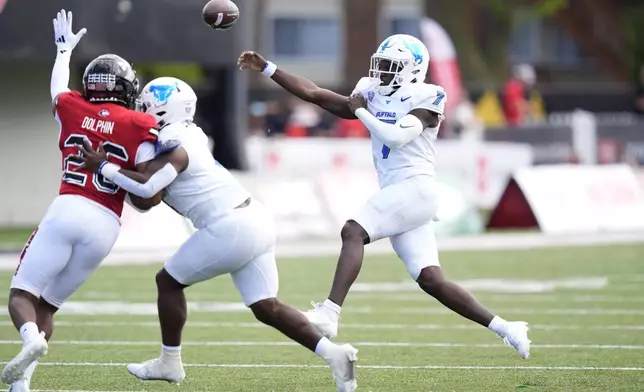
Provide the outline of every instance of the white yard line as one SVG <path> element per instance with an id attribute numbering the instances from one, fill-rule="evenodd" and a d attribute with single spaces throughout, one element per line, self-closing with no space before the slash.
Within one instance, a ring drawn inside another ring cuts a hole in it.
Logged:
<path id="1" fill-rule="evenodd" d="M 510 293 L 503 295 L 495 293 L 475 291 L 471 290 L 485 302 L 506 302 L 515 304 L 518 303 L 538 303 L 542 302 L 555 303 L 644 303 L 644 297 L 638 296 L 637 297 L 618 295 L 614 296 L 606 295 L 576 295 L 572 294 L 562 295 L 534 294 Z M 399 302 L 423 302 L 430 303 L 431 298 L 422 294 L 393 294 L 385 292 L 378 293 L 373 292 L 371 293 L 350 293 L 350 297 L 352 302 L 363 301 L 374 301 L 372 300 Z M 288 298 L 293 299 L 304 300 L 311 299 L 311 295 L 289 295 Z M 202 299 L 207 300 L 208 296 L 203 296 Z"/>
<path id="2" fill-rule="evenodd" d="M 451 348 L 455 347 L 478 348 L 497 348 L 506 347 L 502 344 L 481 344 L 459 343 L 437 343 L 399 342 L 352 342 L 352 344 L 358 347 L 399 347 L 422 348 Z M 299 346 L 294 342 L 231 341 L 187 341 L 182 343 L 183 346 L 203 346 L 236 347 L 246 346 L 251 347 L 256 347 Z M 532 348 L 555 349 L 581 349 L 604 350 L 644 350 L 644 345 L 621 345 L 599 344 L 533 344 Z M 157 341 L 113 341 L 109 340 L 105 341 L 77 340 L 55 340 L 51 343 L 58 346 L 70 345 L 81 346 L 158 346 L 161 344 Z M 17 340 L 0 340 L 0 345 L 22 345 L 24 342 Z"/>
<path id="3" fill-rule="evenodd" d="M 30 389 L 31 392 L 146 392 L 146 390 L 142 390 L 122 391 L 114 391 L 116 390 L 108 391 L 104 391 L 84 390 L 75 390 L 55 389 Z"/>
<path id="4" fill-rule="evenodd" d="M 439 365 L 401 366 L 397 365 L 358 365 L 359 368 L 366 369 L 389 370 L 448 370 L 452 369 L 457 370 L 522 370 L 545 371 L 632 371 L 639 372 L 644 371 L 644 367 L 594 367 L 552 366 L 461 366 Z M 325 365 L 278 364 L 183 364 L 184 367 L 208 368 L 282 368 L 313 369 L 327 369 Z M 127 363 L 107 363 L 85 362 L 74 363 L 68 362 L 41 362 L 38 366 L 83 367 L 122 367 L 127 365 Z M 70 390 L 60 390 L 58 391 L 73 392 Z M 8 362 L 0 362 L 0 365 L 4 365 Z M 57 391 L 55 390 L 40 390 L 43 391 Z M 89 392 L 99 392 L 97 391 L 86 391 Z"/>
<path id="5" fill-rule="evenodd" d="M 63 306 L 59 313 L 66 316 L 73 315 L 106 315 L 121 316 L 126 315 L 149 316 L 157 316 L 157 303 L 147 302 L 136 303 L 115 301 L 101 302 L 70 301 Z M 644 309 L 603 308 L 498 308 L 494 310 L 503 315 L 528 315 L 573 316 L 602 316 L 609 315 L 644 316 Z M 362 314 L 386 314 L 390 315 L 399 314 L 442 315 L 453 314 L 452 310 L 442 307 L 395 307 L 373 306 L 349 306 L 342 309 L 347 313 Z M 249 313 L 248 309 L 241 303 L 220 303 L 204 301 L 200 302 L 187 302 L 190 313 Z M 7 310 L 4 306 L 0 311 L 0 316 L 7 316 Z"/>
<path id="6" fill-rule="evenodd" d="M 341 328 L 375 330 L 482 330 L 481 326 L 472 323 L 468 324 L 360 324 L 342 323 Z M 578 325 L 574 324 L 568 325 L 550 325 L 530 324 L 530 330 L 587 330 L 608 331 L 612 330 L 631 331 L 640 331 L 644 330 L 644 325 Z M 56 328 L 62 327 L 65 328 L 70 327 L 74 328 L 85 327 L 143 327 L 158 328 L 158 321 L 140 322 L 82 321 L 55 321 Z M 187 328 L 231 328 L 240 329 L 271 328 L 259 322 L 201 322 L 197 321 L 193 322 L 188 321 Z M 0 327 L 13 327 L 13 323 L 9 321 L 0 321 Z"/>
<path id="7" fill-rule="evenodd" d="M 502 294 L 471 290 L 485 302 L 529 303 L 644 303 L 644 297 L 638 296 L 578 294 L 568 294 L 562 295 L 514 293 Z M 372 301 L 403 302 L 419 302 L 430 303 L 431 298 L 423 293 L 395 294 L 387 292 L 351 292 L 350 297 L 352 302 Z M 74 297 L 74 301 L 113 301 L 134 302 L 140 300 L 142 296 L 151 298 L 156 296 L 156 291 L 138 293 L 138 295 L 119 292 L 87 292 L 79 294 Z M 212 294 L 196 292 L 189 295 L 193 301 L 211 301 L 215 299 Z M 288 301 L 299 300 L 310 300 L 315 299 L 316 295 L 306 294 L 288 294 Z M 229 295 L 216 297 L 217 301 L 235 301 L 236 297 Z"/>
<path id="8" fill-rule="evenodd" d="M 509 308 L 507 309 L 498 309 L 497 312 L 503 314 L 539 315 L 537 314 L 550 315 L 579 316 L 612 315 L 620 315 L 637 316 L 644 315 L 644 309 L 613 309 L 591 308 L 587 309 L 581 308 L 540 309 L 520 308 Z M 348 310 L 348 312 L 361 313 L 391 313 L 414 314 L 451 314 L 453 312 L 446 308 L 427 308 L 419 307 L 394 309 L 382 308 L 380 309 L 376 308 L 365 307 Z"/>

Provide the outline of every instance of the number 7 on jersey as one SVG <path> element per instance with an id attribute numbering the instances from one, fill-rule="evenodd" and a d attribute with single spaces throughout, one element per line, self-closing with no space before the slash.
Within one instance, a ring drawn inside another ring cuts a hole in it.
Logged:
<path id="1" fill-rule="evenodd" d="M 434 102 L 432 104 L 436 106 L 440 105 L 440 104 L 443 100 L 445 97 L 445 92 L 443 91 L 437 91 L 436 98 Z"/>

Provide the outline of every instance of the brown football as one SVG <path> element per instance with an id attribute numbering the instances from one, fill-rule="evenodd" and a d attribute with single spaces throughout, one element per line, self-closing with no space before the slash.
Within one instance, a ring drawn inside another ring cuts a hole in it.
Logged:
<path id="1" fill-rule="evenodd" d="M 217 30 L 225 30 L 230 28 L 239 18 L 240 14 L 237 6 L 232 0 L 210 0 L 204 7 L 202 13 L 203 18 L 206 24 Z"/>

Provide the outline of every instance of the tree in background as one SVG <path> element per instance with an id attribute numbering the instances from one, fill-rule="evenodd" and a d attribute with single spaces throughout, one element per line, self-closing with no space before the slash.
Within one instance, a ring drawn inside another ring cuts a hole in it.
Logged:
<path id="1" fill-rule="evenodd" d="M 371 55 L 380 42 L 379 35 L 380 20 L 382 4 L 381 0 L 343 0 L 344 38 L 344 58 L 353 60 L 344 62 L 344 84 L 352 86 L 365 74 L 365 68 L 369 67 Z"/>
<path id="2" fill-rule="evenodd" d="M 612 0 L 568 0 L 567 5 L 556 12 L 552 16 L 557 25 L 578 43 L 581 49 L 596 60 L 601 69 L 615 80 L 624 82 L 629 79 L 629 71 L 632 65 L 632 57 L 629 52 L 626 33 L 628 28 L 624 20 L 624 2 Z M 537 4 L 540 0 L 533 0 Z"/>
<path id="3" fill-rule="evenodd" d="M 508 72 L 508 54 L 512 32 L 523 23 L 535 18 L 543 18 L 551 16 L 567 5 L 568 0 L 544 0 L 533 3 L 527 0 L 452 0 L 448 1 L 434 0 L 425 0 L 425 14 L 441 23 L 451 36 L 457 49 L 460 60 L 459 64 L 466 80 L 475 80 L 489 88 L 495 88 L 507 78 Z"/>
<path id="4" fill-rule="evenodd" d="M 508 54 L 512 32 L 522 24 L 534 19 L 550 19 L 563 31 L 573 38 L 584 52 L 594 58 L 601 69 L 617 81 L 626 82 L 634 76 L 644 62 L 644 1 L 638 0 L 425 0 L 425 14 L 440 22 L 450 34 L 457 48 L 464 78 L 482 83 L 488 88 L 498 87 L 508 74 Z"/>
<path id="5" fill-rule="evenodd" d="M 632 55 L 632 60 L 630 63 L 629 75 L 634 79 L 639 79 L 640 75 L 640 68 L 644 66 L 644 3 L 639 0 L 625 1 L 625 8 L 621 11 L 627 26 L 626 33 L 626 38 L 628 43 L 628 47 Z"/>

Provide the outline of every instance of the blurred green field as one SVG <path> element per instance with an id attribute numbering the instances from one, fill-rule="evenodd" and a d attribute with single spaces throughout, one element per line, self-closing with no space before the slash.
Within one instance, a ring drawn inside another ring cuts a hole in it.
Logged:
<path id="1" fill-rule="evenodd" d="M 0 248 L 15 249 L 21 249 L 33 231 L 35 229 L 26 227 L 24 228 L 0 228 Z"/>
<path id="2" fill-rule="evenodd" d="M 394 256 L 367 257 L 357 288 L 345 305 L 339 340 L 353 343 L 359 350 L 359 391 L 386 392 L 471 391 L 638 391 L 644 389 L 644 244 L 615 246 L 494 252 L 445 252 L 440 258 L 448 275 L 472 287 L 478 298 L 506 319 L 530 321 L 533 344 L 532 358 L 522 362 L 514 350 L 506 347 L 490 332 L 454 315 L 410 285 L 403 266 Z M 34 375 L 31 391 L 178 391 L 311 392 L 335 390 L 329 372 L 318 357 L 293 344 L 274 331 L 259 324 L 243 306 L 228 277 L 222 277 L 187 290 L 191 309 L 184 339 L 184 361 L 187 365 L 187 379 L 180 387 L 161 382 L 141 382 L 128 375 L 123 364 L 154 358 L 159 352 L 159 331 L 156 323 L 154 274 L 158 266 L 130 266 L 126 267 L 103 267 L 73 299 L 67 311 L 61 311 L 50 352 Z M 308 309 L 310 300 L 322 301 L 330 286 L 335 259 L 281 259 L 281 299 L 302 309 Z M 4 311 L 0 318 L 0 361 L 8 361 L 19 349 L 19 338 Z M 4 293 L 8 288 L 11 271 L 2 271 L 0 279 Z M 394 283 L 386 293 L 377 284 Z M 504 287 L 511 292 L 497 292 Z"/>

